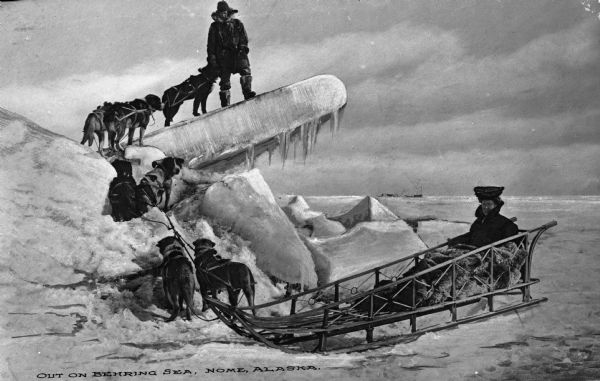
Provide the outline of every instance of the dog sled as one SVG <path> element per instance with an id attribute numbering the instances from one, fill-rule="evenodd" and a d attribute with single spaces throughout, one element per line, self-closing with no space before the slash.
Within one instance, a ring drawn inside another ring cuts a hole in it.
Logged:
<path id="1" fill-rule="evenodd" d="M 449 249 L 445 243 L 354 275 L 274 301 L 250 307 L 233 307 L 216 299 L 207 297 L 205 301 L 220 320 L 237 333 L 262 343 L 267 346 L 289 352 L 321 351 L 346 352 L 365 350 L 400 342 L 413 340 L 421 334 L 491 317 L 547 301 L 545 297 L 533 298 L 530 288 L 540 280 L 531 276 L 534 250 L 542 234 L 558 222 L 552 221 L 532 230 L 519 230 L 518 234 L 479 248 L 460 251 Z M 374 329 L 394 323 L 399 332 L 390 337 L 390 327 L 380 339 Z M 447 260 L 437 263 L 430 260 L 445 251 L 451 252 Z M 477 314 L 465 314 L 466 306 L 481 305 Z M 512 269 L 506 266 L 507 260 L 519 262 Z M 421 266 L 426 261 L 430 261 L 431 266 Z M 476 271 L 466 271 L 474 264 Z M 510 252 L 518 254 L 510 258 Z M 277 315 L 277 311 L 287 311 Z"/>

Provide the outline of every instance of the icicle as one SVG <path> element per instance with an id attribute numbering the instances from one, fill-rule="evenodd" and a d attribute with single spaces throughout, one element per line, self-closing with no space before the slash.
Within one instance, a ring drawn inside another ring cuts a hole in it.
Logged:
<path id="1" fill-rule="evenodd" d="M 285 133 L 285 149 L 286 147 L 285 155 L 286 160 L 290 151 L 290 142 L 292 138 L 292 135 L 293 131 L 289 131 Z"/>
<path id="2" fill-rule="evenodd" d="M 279 144 L 280 150 L 280 154 L 282 161 L 282 167 L 284 167 L 288 156 L 290 145 L 291 132 L 289 131 L 285 131 L 287 132 L 282 132 L 279 136 L 280 143 Z"/>
<path id="3" fill-rule="evenodd" d="M 337 132 L 339 125 L 339 110 L 337 110 L 331 113 L 330 129 L 332 133 L 332 135 Z"/>
<path id="4" fill-rule="evenodd" d="M 274 149 L 273 145 L 269 145 L 267 148 L 268 152 L 268 163 L 270 167 L 272 161 L 273 147 Z"/>
<path id="5" fill-rule="evenodd" d="M 285 164 L 287 147 L 286 146 L 286 132 L 281 132 L 278 137 L 279 143 L 279 149 L 280 157 L 282 161 L 282 168 Z"/>
<path id="6" fill-rule="evenodd" d="M 302 140 L 303 156 L 303 161 L 306 162 L 306 160 L 308 153 L 309 149 L 308 145 L 309 143 L 308 136 L 310 129 L 310 124 L 303 124 L 302 127 L 302 132 L 301 136 Z"/>
<path id="7" fill-rule="evenodd" d="M 256 154 L 255 153 L 255 148 L 254 144 L 253 144 L 249 146 L 246 152 L 247 160 L 249 165 L 249 169 L 253 169 L 255 165 Z"/>
<path id="8" fill-rule="evenodd" d="M 341 128 L 342 120 L 344 113 L 346 105 L 344 105 L 339 109 L 337 113 L 338 113 L 337 130 L 338 132 Z"/>
<path id="9" fill-rule="evenodd" d="M 317 142 L 317 138 L 320 131 L 321 125 L 322 127 L 322 122 L 320 118 L 316 123 L 315 131 L 313 139 L 313 145 L 312 143 L 313 148 L 316 146 Z"/>
<path id="10" fill-rule="evenodd" d="M 305 142 L 304 144 L 306 148 L 306 154 L 308 157 L 308 155 L 311 151 L 310 143 L 312 142 L 311 138 L 312 126 L 312 122 L 308 122 L 307 124 L 306 122 L 306 134 L 304 137 Z"/>
<path id="11" fill-rule="evenodd" d="M 330 114 L 330 131 L 333 139 L 333 136 L 335 132 L 335 124 L 336 120 L 337 110 Z"/>
<path id="12" fill-rule="evenodd" d="M 293 156 L 294 162 L 296 159 L 296 153 L 299 139 L 298 139 L 296 134 L 292 134 L 292 138 L 294 146 L 294 151 Z M 302 137 L 303 126 L 302 124 L 300 127 L 300 133 Z M 294 133 L 296 130 L 297 129 L 294 129 Z"/>
<path id="13" fill-rule="evenodd" d="M 314 151 L 316 132 L 317 128 L 319 121 L 320 120 L 315 120 L 311 123 L 310 136 L 310 151 L 311 153 Z"/>

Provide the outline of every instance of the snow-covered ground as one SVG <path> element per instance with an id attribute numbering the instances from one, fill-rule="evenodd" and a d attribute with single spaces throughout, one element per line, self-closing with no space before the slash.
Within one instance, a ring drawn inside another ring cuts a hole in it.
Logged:
<path id="1" fill-rule="evenodd" d="M 554 219 L 560 224 L 545 234 L 536 249 L 532 275 L 543 280 L 531 290 L 535 296 L 547 296 L 549 301 L 531 308 L 441 332 L 425 334 L 413 341 L 360 353 L 340 354 L 286 354 L 236 335 L 219 321 L 206 322 L 202 320 L 163 322 L 168 314 L 155 295 L 160 294 L 160 282 L 148 277 L 131 283 L 105 281 L 111 277 L 161 262 L 154 243 L 169 233 L 164 225 L 141 220 L 115 224 L 105 210 L 107 186 L 115 172 L 110 165 L 86 148 L 0 110 L 1 197 L 0 216 L 0 272 L 2 305 L 0 379 L 17 380 L 81 378 L 127 380 L 229 380 L 400 379 L 404 380 L 525 379 L 563 380 L 600 378 L 600 286 L 598 250 L 600 243 L 600 197 L 506 197 L 503 215 L 517 217 L 520 228 L 532 228 Z M 475 197 L 439 197 L 416 199 L 382 198 L 378 200 L 397 216 L 411 223 L 420 220 L 473 221 Z M 257 303 L 282 295 L 257 266 L 248 242 L 228 230 L 218 231 L 200 217 L 196 222 L 181 223 L 180 229 L 190 240 L 199 234 L 216 238 L 219 252 L 249 265 L 257 278 Z M 365 197 L 304 197 L 311 209 L 331 217 L 348 212 Z M 399 328 L 400 324 L 375 330 L 376 339 Z M 145 217 L 161 221 L 162 215 L 154 210 Z M 290 197 L 278 196 L 279 205 L 286 205 Z"/>

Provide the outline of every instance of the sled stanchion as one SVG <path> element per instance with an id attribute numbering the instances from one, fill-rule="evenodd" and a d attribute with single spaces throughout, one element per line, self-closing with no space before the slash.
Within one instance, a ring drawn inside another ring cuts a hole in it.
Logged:
<path id="1" fill-rule="evenodd" d="M 329 310 L 325 307 L 323 314 L 323 318 L 322 327 L 324 331 L 320 333 L 319 338 L 318 351 L 326 351 L 327 341 L 327 334 L 326 330 L 328 326 L 328 316 Z"/>
<path id="2" fill-rule="evenodd" d="M 371 292 L 369 296 L 369 309 L 368 320 L 373 320 L 374 312 L 374 292 Z M 366 341 L 370 344 L 373 340 L 373 332 L 374 328 L 372 326 L 368 326 L 366 330 Z"/>
<path id="3" fill-rule="evenodd" d="M 297 298 L 294 298 L 291 300 L 290 315 L 294 315 L 296 312 L 296 308 Z"/>
<path id="4" fill-rule="evenodd" d="M 452 320 L 454 323 L 457 319 L 457 312 L 456 301 L 457 297 L 456 284 L 456 261 L 455 259 L 452 263 L 452 291 L 451 289 L 453 303 L 451 308 L 451 312 Z"/>
<path id="5" fill-rule="evenodd" d="M 413 278 L 412 281 L 412 314 L 410 315 L 410 319 L 411 331 L 412 333 L 416 332 L 416 316 L 414 311 L 416 310 L 416 278 Z"/>
<path id="6" fill-rule="evenodd" d="M 493 265 L 494 263 L 495 256 L 495 252 L 493 248 L 491 248 L 490 251 L 490 280 L 489 291 L 492 292 L 495 290 L 494 269 Z M 494 310 L 493 298 L 493 294 L 492 294 L 488 296 L 487 301 L 489 312 L 493 312 Z"/>
<path id="7" fill-rule="evenodd" d="M 334 303 L 336 303 L 340 301 L 339 287 L 339 283 L 336 283 L 334 286 Z M 334 309 L 339 310 L 340 308 L 340 306 L 338 305 L 334 307 Z"/>

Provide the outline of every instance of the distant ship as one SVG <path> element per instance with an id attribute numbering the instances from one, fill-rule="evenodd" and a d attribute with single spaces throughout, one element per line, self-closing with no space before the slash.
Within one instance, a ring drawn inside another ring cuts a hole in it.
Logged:
<path id="1" fill-rule="evenodd" d="M 406 194 L 402 195 L 405 197 L 416 198 L 422 198 L 423 196 L 423 189 L 422 185 L 419 185 L 419 191 L 418 193 L 410 194 Z"/>
<path id="2" fill-rule="evenodd" d="M 417 198 L 421 198 L 423 197 L 423 193 L 422 184 L 419 188 L 419 192 L 417 193 L 412 194 L 396 193 L 382 193 L 377 197 L 400 197 Z"/>

